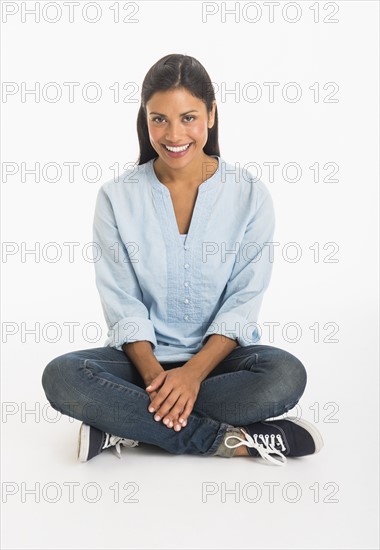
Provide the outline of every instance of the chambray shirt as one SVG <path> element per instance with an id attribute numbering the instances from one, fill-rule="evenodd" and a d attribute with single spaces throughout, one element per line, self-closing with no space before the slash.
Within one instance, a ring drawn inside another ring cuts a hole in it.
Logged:
<path id="1" fill-rule="evenodd" d="M 108 337 L 104 344 L 122 351 L 122 343 L 146 340 L 153 344 L 153 353 L 160 362 L 187 361 L 201 349 L 211 334 L 222 334 L 229 338 L 236 339 L 241 347 L 259 343 L 258 317 L 264 293 L 270 281 L 273 264 L 268 244 L 272 243 L 275 225 L 273 201 L 268 189 L 261 180 L 255 180 L 248 170 L 228 163 L 214 154 L 219 163 L 216 172 L 200 184 L 188 234 L 180 236 L 169 189 L 157 178 L 153 166 L 153 159 L 144 164 L 127 169 L 117 180 L 113 179 L 102 184 L 98 191 L 93 222 L 93 239 L 98 259 L 94 262 L 96 283 L 108 329 Z"/>

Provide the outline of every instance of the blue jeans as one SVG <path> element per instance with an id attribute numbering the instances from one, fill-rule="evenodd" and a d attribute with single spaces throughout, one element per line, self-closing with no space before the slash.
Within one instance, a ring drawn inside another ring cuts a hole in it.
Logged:
<path id="1" fill-rule="evenodd" d="M 112 434 L 156 446 L 175 454 L 198 454 L 208 456 L 215 455 L 228 429 L 278 416 L 295 406 L 304 392 L 307 377 L 305 368 L 299 359 L 287 351 L 272 346 L 256 344 L 244 347 L 237 347 L 221 362 L 217 365 L 201 383 L 199 392 L 186 426 L 178 432 L 166 427 L 161 420 L 156 422 L 148 409 L 150 399 L 143 380 L 133 364 L 123 352 L 111 347 L 101 347 L 70 352 L 57 357 L 48 363 L 43 372 L 42 383 L 48 401 L 55 410 Z M 182 366 L 185 362 L 160 363 L 165 370 Z"/>

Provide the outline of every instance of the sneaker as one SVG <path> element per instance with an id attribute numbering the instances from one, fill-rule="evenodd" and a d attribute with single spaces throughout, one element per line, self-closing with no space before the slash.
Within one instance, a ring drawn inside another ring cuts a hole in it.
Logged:
<path id="1" fill-rule="evenodd" d="M 78 441 L 78 449 L 77 454 L 79 462 L 85 462 L 100 454 L 105 449 L 111 447 L 114 454 L 119 458 L 121 458 L 121 445 L 129 447 L 133 447 L 138 446 L 139 442 L 134 440 L 122 438 L 102 431 L 90 425 L 88 425 L 83 422 L 80 429 Z"/>
<path id="2" fill-rule="evenodd" d="M 230 448 L 246 445 L 249 455 L 254 456 L 260 456 L 265 460 L 277 465 L 284 465 L 287 460 L 286 456 L 295 457 L 299 457 L 318 453 L 324 445 L 322 437 L 320 433 L 314 425 L 302 419 L 293 418 L 268 421 L 262 421 L 244 426 L 240 429 L 243 434 L 245 439 L 234 436 L 230 436 L 225 439 L 226 446 Z M 227 444 L 226 441 L 232 438 L 237 439 L 241 442 L 234 445 Z"/>

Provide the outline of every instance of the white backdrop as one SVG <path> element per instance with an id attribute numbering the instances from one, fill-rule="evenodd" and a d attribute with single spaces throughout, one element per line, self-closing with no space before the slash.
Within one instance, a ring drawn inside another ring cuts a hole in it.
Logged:
<path id="1" fill-rule="evenodd" d="M 310 2 L 78 2 L 72 13 L 67 2 L 2 2 L 2 277 L 2 468 L 3 512 L 2 547 L 8 549 L 204 548 L 311 549 L 377 549 L 378 349 L 378 78 L 378 3 L 374 1 Z M 276 209 L 275 258 L 273 276 L 261 310 L 262 343 L 284 348 L 300 358 L 308 370 L 308 384 L 296 413 L 317 424 L 326 442 L 321 454 L 289 462 L 285 468 L 268 467 L 253 460 L 175 456 L 159 450 L 125 449 L 121 462 L 108 452 L 83 465 L 75 457 L 79 422 L 56 414 L 48 405 L 40 382 L 43 369 L 52 358 L 72 350 L 103 346 L 107 331 L 86 244 L 92 242 L 92 219 L 98 187 L 138 158 L 136 123 L 142 81 L 150 66 L 167 53 L 184 53 L 197 58 L 204 65 L 217 89 L 221 157 L 228 162 L 249 165 L 269 187 Z M 34 7 L 41 17 L 25 13 Z"/>

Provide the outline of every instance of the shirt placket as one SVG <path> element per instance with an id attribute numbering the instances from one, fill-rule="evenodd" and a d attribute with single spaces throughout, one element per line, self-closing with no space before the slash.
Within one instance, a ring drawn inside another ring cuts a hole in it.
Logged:
<path id="1" fill-rule="evenodd" d="M 202 262 L 203 244 L 206 234 L 208 214 L 211 210 L 216 191 L 216 186 L 209 186 L 209 182 L 199 188 L 188 233 L 185 242 L 183 242 L 178 229 L 174 208 L 169 190 L 163 185 L 155 182 L 153 187 L 156 207 L 166 248 L 167 270 L 167 293 L 166 322 L 192 325 L 202 323 L 204 309 L 202 291 L 202 276 L 206 267 Z"/>

